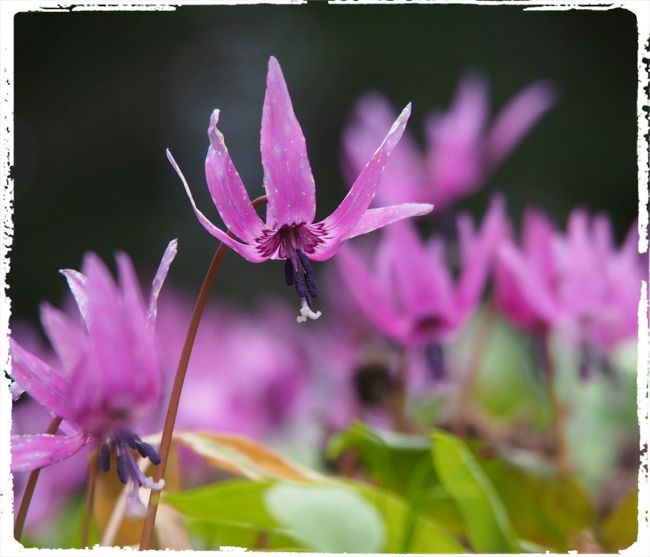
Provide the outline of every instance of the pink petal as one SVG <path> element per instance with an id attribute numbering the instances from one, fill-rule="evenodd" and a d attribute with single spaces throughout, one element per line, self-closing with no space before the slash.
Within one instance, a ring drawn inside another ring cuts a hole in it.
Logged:
<path id="1" fill-rule="evenodd" d="M 59 373 L 44 362 L 20 346 L 14 339 L 10 339 L 10 348 L 12 359 L 12 375 L 19 385 L 29 393 L 35 400 L 61 417 L 69 416 L 68 405 L 68 383 Z"/>
<path id="2" fill-rule="evenodd" d="M 244 242 L 251 243 L 259 236 L 263 228 L 264 224 L 253 207 L 246 189 L 231 159 L 222 134 L 217 127 L 219 115 L 219 110 L 214 110 L 211 117 L 208 132 L 210 143 L 206 158 L 205 165 L 206 178 L 211 196 L 224 222 L 225 226 Z"/>
<path id="3" fill-rule="evenodd" d="M 171 240 L 166 248 L 152 283 L 152 287 L 150 295 L 147 313 L 147 321 L 150 328 L 154 325 L 157 314 L 157 304 L 160 292 L 167 276 L 170 267 L 177 254 L 178 248 L 178 239 Z"/>
<path id="4" fill-rule="evenodd" d="M 398 205 L 366 210 L 356 225 L 351 231 L 346 239 L 350 239 L 358 236 L 363 235 L 393 223 L 407 218 L 421 216 L 428 214 L 433 210 L 433 205 L 420 203 L 405 203 Z"/>
<path id="5" fill-rule="evenodd" d="M 360 257 L 349 245 L 340 251 L 336 261 L 339 273 L 356 303 L 373 323 L 384 333 L 398 340 L 402 339 L 406 335 L 408 324 L 404 317 L 400 315 L 387 297 L 386 292 L 379 289 L 377 283 Z"/>
<path id="6" fill-rule="evenodd" d="M 15 472 L 22 471 L 29 471 L 47 466 L 72 456 L 90 442 L 90 438 L 83 434 L 69 436 L 61 435 L 37 434 L 39 435 L 25 435 L 12 437 L 11 442 L 12 461 L 11 470 Z"/>
<path id="7" fill-rule="evenodd" d="M 85 278 L 83 274 L 73 269 L 61 269 L 59 272 L 64 275 L 68 283 L 71 292 L 76 302 L 82 318 L 86 321 L 87 317 L 87 296 L 85 288 Z"/>
<path id="8" fill-rule="evenodd" d="M 307 152 L 304 136 L 294 113 L 291 101 L 281 69 L 276 59 L 271 57 L 268 64 L 267 84 L 264 102 L 261 131 L 261 154 L 264 173 L 264 185 L 268 196 L 267 225 L 278 230 L 281 226 L 313 222 L 315 213 L 315 187 Z"/>
<path id="9" fill-rule="evenodd" d="M 81 351 L 80 340 L 85 335 L 85 331 L 81 330 L 78 326 L 72 324 L 69 318 L 64 313 L 47 303 L 43 303 L 40 307 L 40 316 L 43 327 L 64 369 L 69 370 L 73 368 L 79 359 Z"/>
<path id="10" fill-rule="evenodd" d="M 318 245 L 314 254 L 310 258 L 321 261 L 328 259 L 338 250 L 341 243 L 348 238 L 355 227 L 359 222 L 372 201 L 379 185 L 384 167 L 393 149 L 397 144 L 403 132 L 409 117 L 411 106 L 409 102 L 391 128 L 381 144 L 363 170 L 344 199 L 331 215 L 319 223 L 309 226 L 315 230 L 320 229 L 325 230 L 328 235 L 324 242 Z"/>
<path id="11" fill-rule="evenodd" d="M 493 169 L 502 162 L 535 124 L 555 103 L 555 95 L 554 88 L 547 82 L 538 82 L 529 86 L 515 97 L 498 115 L 487 137 L 487 156 L 489 166 Z"/>
<path id="12" fill-rule="evenodd" d="M 370 93 L 361 98 L 356 107 L 352 120 L 345 130 L 342 138 L 344 167 L 347 181 L 351 184 L 361 171 L 396 118 L 397 114 L 385 98 L 377 93 Z M 425 179 L 422 157 L 413 138 L 406 130 L 385 168 L 377 194 L 380 202 L 390 204 L 406 202 L 420 201 L 425 193 L 423 186 Z"/>
<path id="13" fill-rule="evenodd" d="M 241 243 L 235 240 L 208 220 L 202 212 L 197 208 L 188 184 L 180 169 L 169 150 L 167 150 L 167 157 L 181 180 L 192 205 L 195 214 L 201 224 L 208 232 L 244 258 L 251 262 L 256 263 L 265 261 L 269 258 L 260 255 L 255 247 L 251 245 Z"/>
<path id="14" fill-rule="evenodd" d="M 468 145 L 476 143 L 482 135 L 486 125 L 488 109 L 488 99 L 487 86 L 484 79 L 480 75 L 474 74 L 469 74 L 462 79 L 456 92 L 452 106 L 445 116 L 445 133 L 454 138 L 454 143 Z"/>

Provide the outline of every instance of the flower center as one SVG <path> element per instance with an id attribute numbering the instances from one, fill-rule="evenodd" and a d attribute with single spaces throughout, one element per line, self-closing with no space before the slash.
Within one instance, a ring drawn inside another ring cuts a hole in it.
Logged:
<path id="1" fill-rule="evenodd" d="M 139 496 L 140 487 L 158 490 L 164 488 L 164 480 L 155 481 L 151 478 L 144 475 L 133 455 L 132 449 L 137 450 L 141 456 L 148 459 L 157 466 L 161 461 L 160 457 L 151 445 L 142 441 L 140 437 L 132 432 L 123 429 L 101 442 L 100 455 L 101 466 L 104 472 L 110 471 L 111 456 L 115 454 L 116 458 L 117 475 L 122 483 L 130 485 L 127 501 L 128 501 L 127 510 L 130 517 L 143 517 L 147 511 Z"/>

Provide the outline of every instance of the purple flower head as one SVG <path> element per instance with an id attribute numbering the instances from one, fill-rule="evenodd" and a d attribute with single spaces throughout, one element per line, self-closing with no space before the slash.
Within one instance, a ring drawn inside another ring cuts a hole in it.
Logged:
<path id="1" fill-rule="evenodd" d="M 379 192 L 379 199 L 385 203 L 399 203 L 406 199 L 433 203 L 440 209 L 450 206 L 454 201 L 475 191 L 503 161 L 537 121 L 554 103 L 553 89 L 545 82 L 534 83 L 518 94 L 498 115 L 488 128 L 488 95 L 486 82 L 477 76 L 468 76 L 461 81 L 450 109 L 445 113 L 433 113 L 424 125 L 427 147 L 425 155 L 421 155 L 413 138 L 405 134 L 386 167 Z M 343 141 L 344 168 L 348 174 L 358 172 L 385 128 L 394 119 L 394 112 L 388 101 L 378 94 L 368 94 L 359 101 L 351 123 L 344 132 Z"/>
<path id="2" fill-rule="evenodd" d="M 353 248 L 347 247 L 339 254 L 338 263 L 342 278 L 361 309 L 381 332 L 404 346 L 417 346 L 444 340 L 460 328 L 479 301 L 483 291 L 492 259 L 498 244 L 508 233 L 502 201 L 497 198 L 492 203 L 479 231 L 475 231 L 471 219 L 464 214 L 458 222 L 461 271 L 455 282 L 445 260 L 444 244 L 440 238 L 434 237 L 427 243 L 423 243 L 410 223 L 395 225 L 388 229 L 374 257 L 374 268 L 370 268 Z"/>
<path id="3" fill-rule="evenodd" d="M 495 271 L 495 291 L 498 304 L 507 317 L 518 326 L 540 333 L 557 328 L 565 332 L 577 343 L 601 353 L 622 341 L 635 336 L 637 328 L 637 308 L 641 283 L 643 277 L 642 264 L 636 249 L 636 231 L 632 228 L 621 249 L 616 248 L 610 221 L 605 215 L 589 216 L 585 210 L 577 209 L 570 214 L 566 235 L 556 230 L 543 214 L 535 210 L 528 210 L 523 221 L 521 247 L 507 241 L 499 250 Z"/>
<path id="4" fill-rule="evenodd" d="M 158 296 L 177 248 L 175 239 L 167 247 L 153 282 L 148 307 L 144 303 L 131 260 L 122 252 L 116 256 L 119 278 L 116 284 L 103 262 L 93 253 L 86 254 L 81 271 L 62 270 L 79 309 L 80 321 L 47 304 L 41 306 L 41 321 L 58 359 L 56 364 L 49 364 L 11 338 L 12 374 L 17 383 L 53 414 L 64 418 L 61 428 L 63 435 L 23 435 L 12 438 L 12 470 L 17 471 L 40 468 L 70 457 L 91 442 L 99 445 L 103 469 L 109 470 L 111 453 L 117 456 L 117 473 L 124 483 L 131 482 L 130 509 L 134 512 L 144 510 L 137 494 L 140 486 L 158 489 L 162 487 L 143 475 L 134 460 L 131 449 L 136 450 L 156 464 L 160 459 L 153 449 L 129 429 L 132 423 L 154 409 L 159 402 L 162 392 L 162 377 L 155 344 L 154 333 Z"/>
<path id="5" fill-rule="evenodd" d="M 288 285 L 294 285 L 301 300 L 299 322 L 318 318 L 321 314 L 310 309 L 311 302 L 318 292 L 310 261 L 324 261 L 333 256 L 345 240 L 374 230 L 401 219 L 428 213 L 433 208 L 429 205 L 411 203 L 368 210 L 377 190 L 386 161 L 402 135 L 410 112 L 410 104 L 403 110 L 361 171 L 344 200 L 332 214 L 319 222 L 315 222 L 315 187 L 302 131 L 295 115 L 284 78 L 277 59 L 270 57 L 261 128 L 261 155 L 264 174 L 264 185 L 268 199 L 266 222 L 262 221 L 256 212 L 225 145 L 224 138 L 218 127 L 219 110 L 213 111 L 208 132 L 210 143 L 205 164 L 208 189 L 226 227 L 240 239 L 235 239 L 209 221 L 195 205 L 189 187 L 178 166 L 168 151 L 169 160 L 182 180 L 198 220 L 214 236 L 249 261 L 257 263 L 269 260 L 285 260 L 285 277 Z"/>

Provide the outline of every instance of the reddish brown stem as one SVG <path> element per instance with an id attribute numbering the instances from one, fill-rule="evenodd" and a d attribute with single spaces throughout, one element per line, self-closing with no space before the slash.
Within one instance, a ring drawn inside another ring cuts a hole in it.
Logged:
<path id="1" fill-rule="evenodd" d="M 89 460 L 87 485 L 86 486 L 86 494 L 85 509 L 82 522 L 81 543 L 81 548 L 86 548 L 88 545 L 89 534 L 91 519 L 93 515 L 93 511 L 95 491 L 97 472 L 97 451 L 94 451 Z"/>
<path id="2" fill-rule="evenodd" d="M 157 481 L 163 478 L 170 451 L 174 427 L 186 374 L 194 343 L 202 315 L 208 298 L 209 292 L 228 248 L 225 244 L 220 244 L 215 254 L 205 277 L 194 308 L 176 373 L 171 393 L 165 421 L 162 433 L 159 451 L 161 462 L 156 468 L 153 480 Z M 160 490 L 151 490 L 140 542 L 139 550 L 152 549 L 154 527 L 160 495 Z M 255 208 L 267 204 L 267 196 L 262 196 L 255 199 L 252 203 Z"/>
<path id="3" fill-rule="evenodd" d="M 30 473 L 16 518 L 14 529 L 14 538 L 18 541 L 20 541 L 24 527 L 28 511 L 40 474 L 41 469 L 39 468 Z M 51 422 L 46 432 L 48 434 L 55 434 L 59 426 L 62 421 L 62 418 L 57 416 Z"/>

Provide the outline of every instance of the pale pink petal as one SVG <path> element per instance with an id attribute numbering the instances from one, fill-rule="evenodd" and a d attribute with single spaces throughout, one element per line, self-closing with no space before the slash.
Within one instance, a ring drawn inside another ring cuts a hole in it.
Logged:
<path id="1" fill-rule="evenodd" d="M 68 382 L 55 370 L 40 359 L 23 348 L 15 340 L 10 338 L 10 349 L 12 360 L 12 376 L 20 386 L 24 389 L 36 400 L 45 407 L 62 417 L 68 416 Z"/>
<path id="2" fill-rule="evenodd" d="M 253 207 L 246 189 L 231 159 L 222 134 L 217 127 L 219 115 L 219 110 L 214 110 L 211 117 L 208 132 L 210 143 L 206 158 L 205 165 L 206 178 L 211 196 L 224 222 L 225 226 L 244 242 L 251 243 L 259 236 L 263 228 L 264 224 Z"/>
<path id="3" fill-rule="evenodd" d="M 344 169 L 348 183 L 352 183 L 361 171 L 396 119 L 397 114 L 387 100 L 378 93 L 370 93 L 362 97 L 357 104 L 351 121 L 344 131 L 342 141 Z M 392 204 L 420 201 L 425 193 L 423 185 L 425 181 L 423 159 L 413 138 L 406 129 L 399 143 L 394 149 L 390 160 L 386 165 L 376 197 L 381 203 Z"/>
<path id="4" fill-rule="evenodd" d="M 391 128 L 381 144 L 363 170 L 344 199 L 335 211 L 321 222 L 308 226 L 312 230 L 324 230 L 327 235 L 322 243 L 317 246 L 314 255 L 310 254 L 310 258 L 321 261 L 329 258 L 338 250 L 341 243 L 350 236 L 351 232 L 361 219 L 371 203 L 379 185 L 384 167 L 393 149 L 397 144 L 403 132 L 409 117 L 411 106 L 409 102 Z"/>
<path id="5" fill-rule="evenodd" d="M 547 82 L 538 82 L 531 85 L 518 94 L 498 115 L 487 136 L 487 163 L 492 170 L 504 160 L 535 124 L 555 103 L 555 95 L 554 88 Z"/>
<path id="6" fill-rule="evenodd" d="M 63 369 L 68 370 L 72 369 L 79 359 L 81 352 L 81 346 L 80 339 L 86 333 L 80 327 L 72 323 L 67 315 L 45 302 L 40 305 L 40 316 L 41 322 L 53 348 L 62 364 Z"/>
<path id="7" fill-rule="evenodd" d="M 398 340 L 403 339 L 408 329 L 408 323 L 404 317 L 397 312 L 384 292 L 378 288 L 378 285 L 359 255 L 349 245 L 342 248 L 336 260 L 339 273 L 357 305 L 361 308 L 376 327 L 386 334 Z"/>
<path id="8" fill-rule="evenodd" d="M 535 209 L 528 209 L 524 215 L 522 230 L 522 243 L 524 252 L 527 254 L 531 264 L 535 266 L 535 271 L 540 274 L 544 281 L 548 283 L 554 280 L 557 270 L 557 264 L 554 246 L 556 234 L 556 232 L 552 224 L 542 212 Z"/>
<path id="9" fill-rule="evenodd" d="M 177 254 L 178 248 L 178 239 L 170 241 L 165 250 L 158 268 L 152 283 L 152 287 L 149 299 L 147 314 L 147 321 L 150 328 L 154 325 L 157 314 L 157 304 L 160 292 L 167 276 L 170 267 Z"/>
<path id="10" fill-rule="evenodd" d="M 195 214 L 201 224 L 209 233 L 232 249 L 237 253 L 249 261 L 255 263 L 266 261 L 268 257 L 260 255 L 255 247 L 251 245 L 241 243 L 235 240 L 208 220 L 202 212 L 197 208 L 188 184 L 180 169 L 169 150 L 167 150 L 167 155 L 170 162 L 181 180 L 192 205 Z"/>
<path id="11" fill-rule="evenodd" d="M 449 111 L 445 116 L 445 132 L 454 138 L 454 142 L 465 145 L 474 144 L 482 135 L 486 126 L 488 107 L 488 97 L 486 81 L 479 74 L 468 74 L 460 82 L 451 107 Z"/>
<path id="12" fill-rule="evenodd" d="M 71 292 L 77 304 L 80 313 L 85 322 L 87 319 L 87 296 L 85 288 L 85 278 L 83 274 L 73 269 L 61 269 L 59 272 L 64 275 L 68 283 Z"/>
<path id="13" fill-rule="evenodd" d="M 263 109 L 261 132 L 261 155 L 264 172 L 264 186 L 268 195 L 267 225 L 277 230 L 284 225 L 300 224 L 313 222 L 315 213 L 315 187 L 307 152 L 305 138 L 294 113 L 288 90 L 280 67 L 275 57 L 270 57 L 268 65 L 267 83 Z"/>
<path id="14" fill-rule="evenodd" d="M 24 471 L 29 471 L 44 467 L 72 456 L 90 442 L 90 438 L 83 434 L 69 436 L 61 435 L 38 434 L 36 435 L 29 435 L 15 436 L 11 438 L 11 449 L 12 457 L 11 470 L 15 472 Z"/>
<path id="15" fill-rule="evenodd" d="M 398 205 L 365 210 L 366 211 L 356 225 L 350 232 L 347 239 L 362 235 L 407 218 L 421 216 L 428 214 L 433 210 L 433 205 L 421 203 L 405 203 Z"/>

